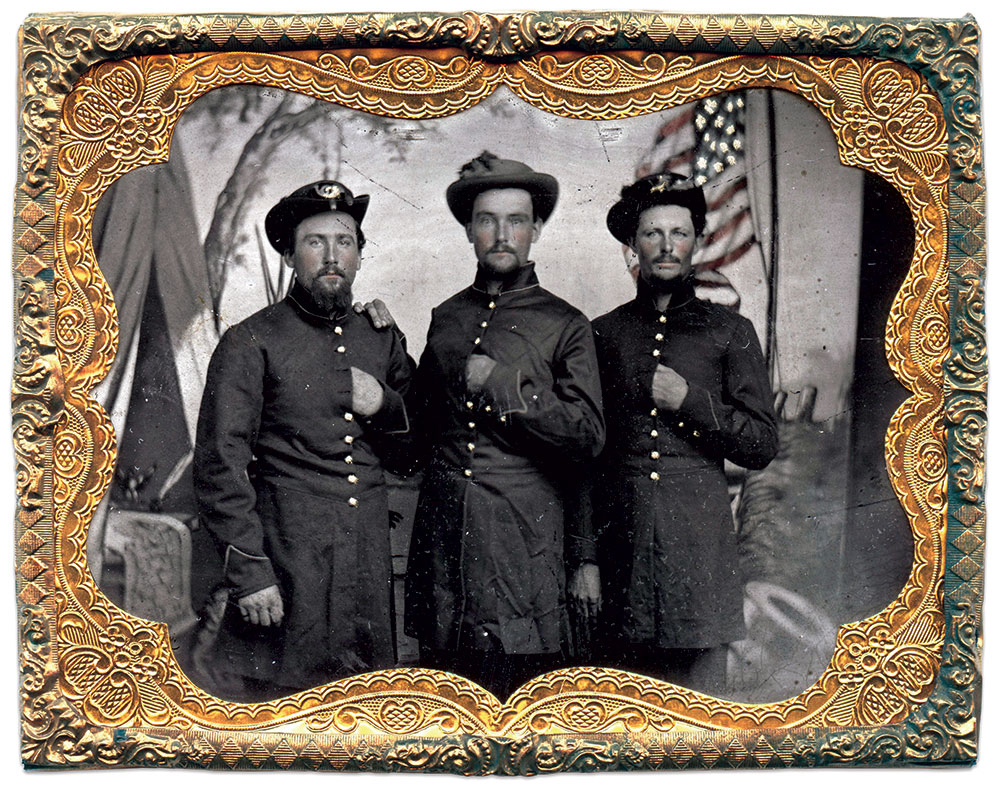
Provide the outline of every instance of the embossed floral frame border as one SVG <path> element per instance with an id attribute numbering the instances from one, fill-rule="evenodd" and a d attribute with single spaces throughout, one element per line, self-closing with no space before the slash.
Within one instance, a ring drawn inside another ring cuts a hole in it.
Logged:
<path id="1" fill-rule="evenodd" d="M 984 530 L 983 488 L 986 364 L 983 317 L 984 201 L 979 108 L 978 29 L 971 19 L 949 21 L 602 13 L 465 14 L 350 14 L 323 16 L 30 17 L 21 31 L 19 183 L 16 193 L 13 261 L 17 307 L 13 402 L 17 479 L 16 554 L 21 643 L 22 757 L 26 766 L 166 766 L 412 770 L 516 774 L 561 770 L 972 762 L 976 758 Z M 913 528 L 915 556 L 910 578 L 896 601 L 874 617 L 841 628 L 832 664 L 815 686 L 778 704 L 734 704 L 626 673 L 584 667 L 551 673 L 519 690 L 505 705 L 466 680 L 433 671 L 397 670 L 368 674 L 267 704 L 230 704 L 202 693 L 179 671 L 164 626 L 130 617 L 100 594 L 85 563 L 86 526 L 112 475 L 113 431 L 89 393 L 109 367 L 117 345 L 115 305 L 95 261 L 88 230 L 96 201 L 112 180 L 135 167 L 167 159 L 171 131 L 184 107 L 209 88 L 246 81 L 304 92 L 363 110 L 412 118 L 438 117 L 469 107 L 502 83 L 536 107 L 580 118 L 622 118 L 737 86 L 776 86 L 807 97 L 832 123 L 843 162 L 876 171 L 899 189 L 912 213 L 917 241 L 911 268 L 890 312 L 885 345 L 892 370 L 912 394 L 895 414 L 885 439 L 888 473 Z"/>

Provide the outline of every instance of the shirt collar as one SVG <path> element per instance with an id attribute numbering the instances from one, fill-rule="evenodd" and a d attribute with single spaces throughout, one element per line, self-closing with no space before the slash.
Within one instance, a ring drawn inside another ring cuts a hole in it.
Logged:
<path id="1" fill-rule="evenodd" d="M 526 265 L 508 275 L 503 281 L 499 294 L 535 287 L 539 284 L 537 276 L 534 271 L 536 263 L 529 261 Z M 471 288 L 487 295 L 486 284 L 489 279 L 485 276 L 481 268 L 477 268 L 477 273 Z"/>
<path id="2" fill-rule="evenodd" d="M 291 288 L 286 299 L 300 314 L 311 320 L 324 323 L 335 322 L 345 323 L 351 313 L 345 311 L 340 311 L 333 315 L 327 314 L 319 307 L 306 287 L 296 281 Z"/>

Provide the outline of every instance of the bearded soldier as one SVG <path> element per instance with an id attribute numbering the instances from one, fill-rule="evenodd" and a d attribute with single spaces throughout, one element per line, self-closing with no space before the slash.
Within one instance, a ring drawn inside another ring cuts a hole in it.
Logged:
<path id="1" fill-rule="evenodd" d="M 244 678 L 249 700 L 272 697 L 357 673 L 393 666 L 395 658 L 387 495 L 383 466 L 406 450 L 409 422 L 404 401 L 414 368 L 400 333 L 352 310 L 352 285 L 360 267 L 364 236 L 360 227 L 370 200 L 335 181 L 308 184 L 279 201 L 266 216 L 267 238 L 296 276 L 288 296 L 226 331 L 211 360 L 198 425 L 195 472 L 201 524 L 213 536 L 225 560 L 225 580 L 231 596 L 217 646 L 233 670 Z"/>

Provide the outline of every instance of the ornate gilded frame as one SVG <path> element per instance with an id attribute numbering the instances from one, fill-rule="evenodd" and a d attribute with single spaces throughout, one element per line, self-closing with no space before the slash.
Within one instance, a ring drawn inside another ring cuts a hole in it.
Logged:
<path id="1" fill-rule="evenodd" d="M 978 29 L 971 19 L 944 21 L 653 14 L 347 14 L 322 16 L 30 17 L 20 31 L 20 153 L 13 258 L 17 310 L 13 402 L 17 481 L 16 556 L 21 655 L 22 759 L 28 767 L 145 766 L 431 770 L 476 774 L 524 774 L 560 770 L 973 762 L 976 756 L 985 517 L 983 503 L 986 362 L 983 318 L 984 196 L 979 108 Z M 442 117 L 472 105 L 502 83 L 538 108 L 583 118 L 619 118 L 735 86 L 777 86 L 803 95 L 825 115 L 836 133 L 843 162 L 872 170 L 896 186 L 909 205 L 917 238 L 912 264 L 886 326 L 886 352 L 894 374 L 912 394 L 893 416 L 884 447 L 890 478 L 913 530 L 915 555 L 910 577 L 896 600 L 876 616 L 841 628 L 833 661 L 818 682 L 797 696 L 776 704 L 732 704 L 635 675 L 587 667 L 551 673 L 521 689 L 505 704 L 463 678 L 425 670 L 401 669 L 364 675 L 268 703 L 249 705 L 224 702 L 195 688 L 176 664 L 165 627 L 127 615 L 98 590 L 85 562 L 88 522 L 110 480 L 114 452 L 111 422 L 89 394 L 110 366 L 117 344 L 115 303 L 95 261 L 89 226 L 98 197 L 117 176 L 142 165 L 166 160 L 173 127 L 184 107 L 209 88 L 243 81 L 295 90 L 373 112 L 412 118 Z"/>

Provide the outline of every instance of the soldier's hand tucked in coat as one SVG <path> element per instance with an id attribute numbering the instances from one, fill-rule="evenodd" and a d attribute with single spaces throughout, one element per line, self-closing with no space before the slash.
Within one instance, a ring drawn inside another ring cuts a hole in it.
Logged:
<path id="1" fill-rule="evenodd" d="M 477 392 L 481 390 L 495 367 L 497 363 L 493 358 L 482 354 L 474 354 L 469 357 L 466 367 L 466 379 L 467 389 L 471 392 Z"/>
<path id="2" fill-rule="evenodd" d="M 678 410 L 688 395 L 688 382 L 673 369 L 662 364 L 658 364 L 654 373 L 652 385 L 652 393 L 653 399 L 657 406 L 669 410 Z"/>
<path id="3" fill-rule="evenodd" d="M 351 370 L 352 382 L 352 410 L 363 416 L 372 416 L 381 409 L 384 401 L 384 391 L 378 380 L 371 375 L 364 371 L 352 366 Z"/>

